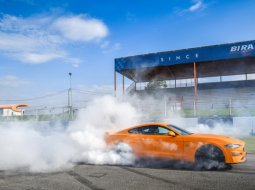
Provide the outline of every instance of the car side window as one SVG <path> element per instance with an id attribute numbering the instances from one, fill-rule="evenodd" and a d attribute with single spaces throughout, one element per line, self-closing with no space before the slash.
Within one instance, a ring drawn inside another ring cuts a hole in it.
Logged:
<path id="1" fill-rule="evenodd" d="M 160 127 L 158 127 L 159 131 L 159 135 L 167 135 L 170 130 L 166 128 L 158 126 Z"/>
<path id="2" fill-rule="evenodd" d="M 142 133 L 144 134 L 148 134 L 152 135 L 153 133 L 153 135 L 158 133 L 158 126 L 144 126 L 146 127 L 142 127 Z"/>
<path id="3" fill-rule="evenodd" d="M 146 127 L 142 127 L 142 134 L 155 135 L 167 135 L 170 130 L 166 128 L 159 126 L 144 126 Z"/>
<path id="4" fill-rule="evenodd" d="M 130 133 L 137 134 L 141 133 L 141 132 L 140 128 L 135 128 L 128 131 Z"/>

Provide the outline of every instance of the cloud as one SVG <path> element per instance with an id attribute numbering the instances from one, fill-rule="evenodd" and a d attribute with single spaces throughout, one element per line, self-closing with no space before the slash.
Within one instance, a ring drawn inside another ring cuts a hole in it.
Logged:
<path id="1" fill-rule="evenodd" d="M 189 7 L 181 10 L 177 10 L 176 13 L 181 16 L 185 14 L 186 13 L 192 13 L 203 10 L 204 9 L 205 9 L 207 5 L 205 4 L 203 0 L 193 0 L 192 3 L 193 4 Z"/>
<path id="2" fill-rule="evenodd" d="M 54 16 L 43 16 L 45 15 L 24 18 L 8 15 L 3 15 L 0 19 L 0 53 L 8 56 L 25 63 L 34 64 L 38 64 L 48 62 L 55 60 L 60 60 L 67 63 L 71 62 L 73 66 L 77 67 L 82 62 L 79 58 L 71 56 L 68 46 L 75 42 L 76 43 L 81 43 L 85 44 L 93 42 L 99 42 L 108 35 L 108 28 L 103 22 L 94 18 L 90 18 L 83 15 L 64 16 L 58 17 Z"/>
<path id="3" fill-rule="evenodd" d="M 193 5 L 188 8 L 190 9 L 187 9 L 191 12 L 194 12 L 199 10 L 203 8 L 205 5 L 203 1 L 201 0 L 195 0 Z"/>
<path id="4" fill-rule="evenodd" d="M 105 41 L 103 41 L 100 45 L 101 48 L 104 49 L 109 47 L 111 42 L 107 40 Z"/>
<path id="5" fill-rule="evenodd" d="M 36 43 L 40 42 L 36 39 L 34 39 L 24 36 L 25 35 L 15 34 L 11 34 L 0 32 L 0 50 L 3 50 L 11 52 L 12 51 L 30 51 L 36 48 L 39 45 Z"/>
<path id="6" fill-rule="evenodd" d="M 56 59 L 64 57 L 64 54 L 50 53 L 26 53 L 22 55 L 20 55 L 20 57 L 22 61 L 23 62 L 27 63 L 38 64 L 50 61 Z"/>
<path id="7" fill-rule="evenodd" d="M 121 49 L 121 44 L 117 42 L 116 43 L 112 43 L 108 41 L 104 42 L 99 46 L 103 49 L 103 53 L 105 54 L 113 52 Z"/>
<path id="8" fill-rule="evenodd" d="M 81 60 L 77 58 L 67 58 L 69 59 L 65 59 L 65 62 L 72 65 L 74 67 L 79 67 L 79 66 L 81 62 Z"/>
<path id="9" fill-rule="evenodd" d="M 7 76 L 0 77 L 0 86 L 13 87 L 15 87 L 26 85 L 30 83 L 30 81 L 25 80 L 21 79 L 16 76 L 12 75 L 5 75 Z"/>
<path id="10" fill-rule="evenodd" d="M 77 41 L 89 42 L 92 41 L 97 41 L 107 36 L 108 34 L 108 29 L 106 25 L 101 21 L 93 18 L 90 18 L 80 15 L 79 16 L 65 17 L 60 18 L 56 20 L 53 24 L 55 28 L 61 32 L 64 37 L 70 40 Z"/>

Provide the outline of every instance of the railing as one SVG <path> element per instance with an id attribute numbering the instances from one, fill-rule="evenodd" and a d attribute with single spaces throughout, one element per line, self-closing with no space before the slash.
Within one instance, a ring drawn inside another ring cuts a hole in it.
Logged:
<path id="1" fill-rule="evenodd" d="M 131 83 L 131 84 L 126 90 L 127 93 L 130 93 L 134 91 L 136 87 L 136 83 L 135 82 Z"/>

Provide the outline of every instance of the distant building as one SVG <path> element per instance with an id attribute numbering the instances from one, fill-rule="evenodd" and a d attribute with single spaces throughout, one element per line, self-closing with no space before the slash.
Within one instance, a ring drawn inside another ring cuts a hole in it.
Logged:
<path id="1" fill-rule="evenodd" d="M 22 107 L 26 107 L 29 105 L 25 104 L 11 104 L 7 105 L 0 105 L 0 116 L 20 116 L 24 115 L 24 110 L 20 109 L 17 108 Z"/>

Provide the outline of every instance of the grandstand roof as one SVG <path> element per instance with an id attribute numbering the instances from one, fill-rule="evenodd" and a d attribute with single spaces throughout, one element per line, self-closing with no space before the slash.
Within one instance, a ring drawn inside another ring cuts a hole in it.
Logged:
<path id="1" fill-rule="evenodd" d="M 193 63 L 196 62 L 197 73 L 197 77 L 204 77 L 221 76 L 245 74 L 255 73 L 255 40 L 247 41 L 225 44 L 201 47 L 154 53 L 125 57 L 115 59 L 115 71 L 136 82 L 143 82 L 153 80 L 168 80 L 192 78 L 194 73 Z"/>

